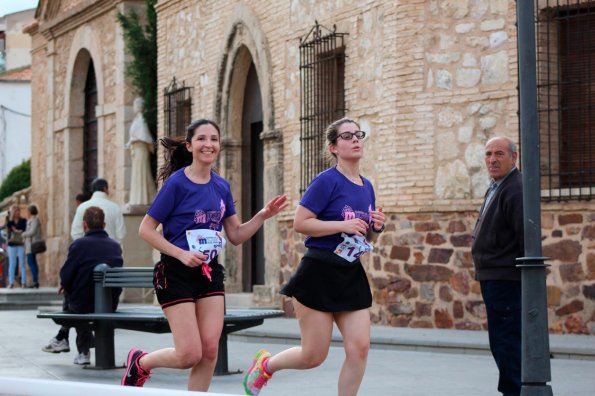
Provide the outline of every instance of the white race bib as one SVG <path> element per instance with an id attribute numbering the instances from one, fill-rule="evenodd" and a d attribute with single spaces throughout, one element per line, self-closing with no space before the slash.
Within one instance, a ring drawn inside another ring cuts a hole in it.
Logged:
<path id="1" fill-rule="evenodd" d="M 198 229 L 194 230 L 186 230 L 186 237 L 190 251 L 202 253 L 208 256 L 204 262 L 208 264 L 211 261 L 222 251 L 225 246 L 226 242 L 225 238 L 222 236 L 221 232 L 207 229 Z"/>
<path id="2" fill-rule="evenodd" d="M 335 249 L 334 253 L 346 260 L 352 262 L 359 258 L 364 253 L 372 251 L 373 247 L 366 239 L 364 236 L 360 236 L 356 234 L 350 236 L 345 233 L 341 234 L 343 240 Z"/>

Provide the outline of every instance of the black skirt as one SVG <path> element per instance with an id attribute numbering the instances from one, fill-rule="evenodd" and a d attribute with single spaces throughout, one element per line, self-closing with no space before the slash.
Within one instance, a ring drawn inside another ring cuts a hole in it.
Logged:
<path id="1" fill-rule="evenodd" d="M 294 297 L 302 304 L 312 309 L 325 312 L 331 312 L 354 311 L 369 308 L 372 303 L 372 296 L 368 280 L 364 269 L 359 259 L 353 262 L 349 262 L 329 251 L 313 248 L 309 248 L 302 259 L 296 272 L 282 289 L 280 293 L 289 297 Z"/>

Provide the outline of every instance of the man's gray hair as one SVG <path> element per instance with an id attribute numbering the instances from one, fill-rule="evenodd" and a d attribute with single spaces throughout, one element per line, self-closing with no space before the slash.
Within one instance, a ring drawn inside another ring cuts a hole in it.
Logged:
<path id="1" fill-rule="evenodd" d="M 503 139 L 507 141 L 508 142 L 508 146 L 510 153 L 513 153 L 518 152 L 517 145 L 509 138 L 505 136 L 496 136 L 491 138 L 486 142 L 486 146 L 491 142 L 498 139 Z"/>

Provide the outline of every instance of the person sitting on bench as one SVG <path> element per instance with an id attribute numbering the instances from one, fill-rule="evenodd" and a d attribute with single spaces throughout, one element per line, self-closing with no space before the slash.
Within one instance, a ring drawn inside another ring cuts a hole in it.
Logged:
<path id="1" fill-rule="evenodd" d="M 64 294 L 63 310 L 72 313 L 89 313 L 94 312 L 94 289 L 93 272 L 96 265 L 104 263 L 112 267 L 123 267 L 122 251 L 119 242 L 109 238 L 105 230 L 105 216 L 103 210 L 93 205 L 85 210 L 83 217 L 84 236 L 72 242 L 69 248 L 68 256 L 60 272 L 61 285 L 57 293 Z M 93 342 L 93 335 L 90 324 L 84 322 L 78 322 L 74 326 L 78 332 L 76 341 L 78 353 L 74 360 L 74 364 L 85 365 L 90 363 L 90 348 Z M 42 347 L 42 351 L 56 353 L 70 351 L 68 340 L 69 327 L 63 325 L 56 336 L 50 340 L 49 345 Z M 121 290 L 117 288 L 112 293 L 113 299 L 112 303 L 115 311 Z"/>

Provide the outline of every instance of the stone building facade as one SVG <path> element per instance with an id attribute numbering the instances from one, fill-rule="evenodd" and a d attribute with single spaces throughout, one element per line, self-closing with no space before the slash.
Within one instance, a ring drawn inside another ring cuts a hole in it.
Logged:
<path id="1" fill-rule="evenodd" d="M 134 115 L 132 108 L 134 93 L 125 71 L 128 60 L 121 29 L 116 18 L 117 13 L 135 9 L 142 16 L 146 9 L 143 1 L 109 1 L 71 0 L 47 1 L 41 0 L 35 14 L 36 21 L 26 28 L 32 39 L 32 114 L 32 189 L 29 200 L 38 205 L 48 247 L 47 252 L 41 257 L 40 270 L 42 284 L 57 284 L 59 270 L 66 256 L 70 240 L 70 228 L 76 207 L 74 198 L 87 187 L 94 176 L 104 177 L 110 185 L 110 198 L 123 207 L 127 201 L 130 176 L 130 157 L 125 145 L 128 139 L 128 129 Z M 151 256 L 151 250 L 137 238 L 137 232 L 140 216 L 129 212 L 125 217 L 127 233 L 123 246 L 125 260 L 136 265 L 146 265 Z"/>
<path id="2" fill-rule="evenodd" d="M 162 0 L 157 3 L 158 27 L 158 69 L 160 134 L 181 132 L 166 129 L 165 97 L 174 80 L 189 88 L 191 118 L 210 117 L 221 125 L 223 147 L 217 169 L 231 184 L 240 216 L 247 219 L 256 208 L 259 192 L 264 200 L 282 192 L 290 196 L 290 209 L 266 223 L 261 240 L 226 250 L 227 292 L 250 292 L 253 304 L 290 306 L 277 292 L 295 270 L 304 249 L 302 236 L 292 230 L 293 210 L 300 199 L 301 145 L 300 39 L 306 38 L 316 22 L 344 34 L 344 95 L 347 115 L 359 121 L 369 136 L 361 172 L 375 185 L 377 201 L 390 218 L 372 254 L 364 259 L 374 297 L 372 316 L 376 323 L 398 326 L 473 329 L 485 328 L 485 313 L 470 253 L 471 235 L 489 178 L 482 160 L 484 143 L 492 136 L 504 134 L 518 141 L 517 55 L 515 2 L 504 0 L 416 0 L 396 2 L 354 0 L 336 1 L 226 1 Z M 550 328 L 553 332 L 595 334 L 595 206 L 592 200 L 570 200 L 566 202 L 541 202 L 544 255 L 551 257 L 547 281 Z M 94 58 L 103 60 L 103 98 L 101 106 L 104 142 L 118 148 L 123 143 L 132 97 L 125 91 L 121 35 L 109 10 L 82 23 L 76 30 L 40 23 L 34 38 L 34 70 L 52 70 L 50 85 L 41 73 L 34 73 L 34 95 L 57 99 L 71 83 L 77 50 L 65 45 L 82 40 L 96 40 Z M 53 235 L 59 235 L 71 210 L 67 203 L 71 175 L 59 159 L 72 154 L 74 125 L 67 106 L 74 101 L 66 95 L 65 100 L 34 101 L 34 124 L 53 152 L 35 151 L 34 166 L 40 171 L 33 181 L 33 194 L 47 198 Z M 103 160 L 107 177 L 118 186 L 118 201 L 124 203 L 127 156 L 117 149 Z M 54 243 L 64 250 L 66 240 L 57 238 Z M 124 2 L 96 1 L 106 7 Z M 71 1 L 76 8 L 91 1 Z M 85 33 L 94 28 L 100 35 Z"/>

